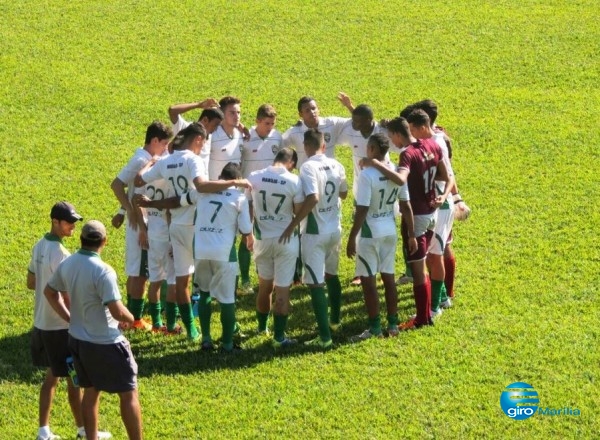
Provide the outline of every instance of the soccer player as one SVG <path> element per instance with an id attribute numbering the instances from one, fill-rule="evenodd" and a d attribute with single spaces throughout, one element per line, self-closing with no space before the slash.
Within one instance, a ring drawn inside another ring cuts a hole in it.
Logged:
<path id="1" fill-rule="evenodd" d="M 120 204 L 127 212 L 125 271 L 128 278 L 126 284 L 128 299 L 128 307 L 135 319 L 132 328 L 146 331 L 151 330 L 152 325 L 142 319 L 145 286 L 148 274 L 147 263 L 148 236 L 146 223 L 143 212 L 131 202 L 134 195 L 134 179 L 137 173 L 155 156 L 162 154 L 172 136 L 172 130 L 160 121 L 154 121 L 147 127 L 144 146 L 137 149 L 133 156 L 111 183 L 112 190 Z"/>
<path id="2" fill-rule="evenodd" d="M 325 155 L 326 144 L 323 133 L 315 130 L 309 130 L 304 133 L 304 148 L 307 159 L 300 169 L 300 178 L 305 198 L 300 210 L 281 235 L 280 242 L 287 243 L 302 220 L 301 235 L 302 258 L 305 269 L 303 281 L 310 289 L 312 306 L 316 317 L 319 335 L 306 344 L 328 349 L 332 344 L 330 324 L 333 329 L 340 327 L 341 287 L 338 275 L 339 257 L 341 246 L 341 201 L 347 197 L 347 185 L 344 167 L 337 161 Z M 328 318 L 328 304 L 324 287 L 326 283 L 331 309 Z"/>
<path id="3" fill-rule="evenodd" d="M 375 168 L 369 167 L 360 172 L 356 193 L 356 210 L 353 223 L 348 240 L 346 253 L 349 258 L 356 256 L 356 275 L 360 277 L 368 318 L 369 328 L 352 339 L 356 341 L 364 340 L 374 337 L 383 337 L 379 307 L 379 299 L 377 291 L 376 276 L 379 271 L 384 286 L 387 315 L 387 332 L 389 336 L 395 336 L 399 334 L 397 309 L 398 297 L 394 276 L 395 256 L 397 238 L 395 220 L 395 206 L 397 202 L 399 187 Z M 376 159 L 393 169 L 391 163 L 385 161 L 389 148 L 389 141 L 386 135 L 378 133 L 370 136 L 367 145 L 367 157 Z"/>
<path id="4" fill-rule="evenodd" d="M 315 129 L 322 133 L 326 144 L 325 155 L 331 158 L 335 158 L 335 147 L 339 142 L 339 137 L 343 128 L 350 124 L 350 118 L 332 117 L 320 117 L 319 109 L 317 104 L 313 97 L 308 96 L 304 96 L 299 99 L 297 106 L 300 119 L 295 125 L 287 130 L 283 135 L 283 145 L 287 147 L 292 147 L 297 151 L 298 157 L 298 168 L 307 160 L 303 145 L 305 132 L 310 129 Z M 351 103 L 346 94 L 340 93 L 337 97 L 343 105 L 350 109 Z"/>
<path id="5" fill-rule="evenodd" d="M 393 119 L 386 125 L 391 140 L 399 149 L 408 144 L 406 150 L 401 154 L 398 172 L 390 170 L 376 159 L 364 162 L 375 167 L 385 175 L 399 185 L 407 184 L 410 200 L 410 204 L 400 202 L 400 208 L 402 215 L 402 237 L 414 278 L 413 291 L 417 312 L 416 316 L 400 326 L 402 330 L 416 328 L 432 324 L 431 313 L 431 287 L 425 261 L 431 240 L 437 208 L 443 204 L 451 190 L 454 180 L 448 173 L 442 157 L 441 149 L 433 139 L 418 139 L 413 141 L 417 127 L 429 126 L 429 119 L 426 113 L 421 110 L 415 110 L 409 116 L 409 121 L 401 117 Z M 435 180 L 445 181 L 445 193 L 436 196 Z"/>
<path id="6" fill-rule="evenodd" d="M 120 411 L 129 439 L 142 439 L 142 418 L 137 389 L 137 366 L 129 343 L 119 329 L 119 323 L 133 323 L 134 317 L 122 303 L 115 270 L 102 261 L 100 255 L 106 243 L 107 238 L 105 226 L 97 220 L 91 220 L 84 225 L 81 232 L 81 248 L 61 263 L 48 282 L 44 290 L 44 294 L 53 309 L 65 320 L 69 322 L 69 347 L 72 352 L 79 385 L 84 389 L 81 407 L 86 438 L 94 439 L 98 438 L 98 415 L 100 392 L 118 393 L 120 403 Z M 70 309 L 65 303 L 60 292 L 69 292 L 70 300 Z"/>
<path id="7" fill-rule="evenodd" d="M 299 241 L 295 238 L 286 243 L 280 243 L 279 238 L 292 219 L 304 199 L 299 177 L 291 173 L 298 159 L 295 150 L 287 147 L 278 151 L 272 165 L 252 173 L 247 177 L 253 189 L 245 191 L 250 201 L 254 220 L 254 258 L 257 268 L 259 280 L 258 294 L 256 300 L 256 310 L 259 332 L 268 333 L 267 324 L 272 302 L 272 292 L 276 293 L 273 313 L 274 329 L 273 347 L 278 348 L 293 345 L 298 341 L 286 337 L 285 333 L 290 307 L 290 286 L 293 280 L 296 261 L 299 251 Z"/>
<path id="8" fill-rule="evenodd" d="M 232 185 L 231 181 L 209 181 L 204 163 L 198 155 L 202 149 L 207 135 L 206 131 L 202 125 L 197 123 L 193 123 L 178 133 L 172 143 L 173 153 L 169 156 L 156 162 L 152 168 L 147 167 L 139 172 L 135 180 L 135 186 L 140 187 L 159 179 L 165 179 L 169 184 L 169 192 L 177 197 L 195 190 L 199 192 L 213 192 L 225 189 Z M 190 300 L 189 287 L 191 276 L 194 272 L 193 243 L 195 210 L 193 206 L 184 206 L 171 210 L 171 220 L 169 231 L 173 252 L 176 280 L 176 294 L 177 302 L 182 321 L 187 331 L 188 338 L 195 341 L 200 339 L 200 335 L 194 323 L 194 319 Z M 160 208 L 166 207 L 153 205 Z"/>
<path id="9" fill-rule="evenodd" d="M 81 410 L 81 391 L 69 377 L 66 360 L 71 354 L 68 347 L 68 321 L 64 320 L 49 304 L 43 293 L 46 284 L 61 262 L 71 254 L 63 245 L 63 238 L 73 236 L 76 222 L 82 220 L 82 216 L 78 214 L 70 203 L 63 201 L 55 204 L 50 211 L 51 225 L 50 231 L 33 246 L 32 256 L 27 272 L 27 288 L 35 291 L 34 314 L 34 324 L 31 343 L 31 353 L 34 366 L 46 368 L 46 374 L 39 395 L 39 426 L 37 440 L 51 440 L 59 437 L 52 433 L 49 426 L 50 412 L 57 385 L 61 377 L 67 378 L 67 391 L 69 403 L 78 430 L 77 439 L 85 435 Z M 69 301 L 68 292 L 60 292 L 61 299 L 68 307 Z M 100 438 L 109 438 L 110 434 L 102 431 Z"/>

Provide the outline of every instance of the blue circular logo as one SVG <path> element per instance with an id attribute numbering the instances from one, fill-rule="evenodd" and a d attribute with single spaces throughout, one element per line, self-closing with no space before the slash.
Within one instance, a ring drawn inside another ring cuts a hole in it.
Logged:
<path id="1" fill-rule="evenodd" d="M 528 418 L 535 414 L 538 408 L 539 399 L 537 391 L 529 384 L 522 382 L 516 382 L 507 386 L 500 396 L 500 404 L 502 409 L 507 416 L 516 420 L 523 420 Z"/>

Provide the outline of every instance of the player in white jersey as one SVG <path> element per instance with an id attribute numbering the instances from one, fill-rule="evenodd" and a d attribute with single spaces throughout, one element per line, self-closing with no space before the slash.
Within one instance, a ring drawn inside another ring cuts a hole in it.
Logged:
<path id="1" fill-rule="evenodd" d="M 211 135 L 220 125 L 224 118 L 222 111 L 218 107 L 218 101 L 213 98 L 208 98 L 200 102 L 190 103 L 175 104 L 169 107 L 168 112 L 170 120 L 173 125 L 173 131 L 175 136 L 180 131 L 192 123 L 181 116 L 189 111 L 199 108 L 202 110 L 197 122 L 203 125 L 207 133 L 207 138 L 200 155 L 205 164 L 206 169 L 208 169 L 211 145 Z"/>
<path id="2" fill-rule="evenodd" d="M 154 121 L 147 127 L 144 147 L 137 149 L 134 155 L 122 169 L 112 182 L 111 187 L 115 196 L 127 213 L 126 246 L 126 260 L 125 269 L 127 277 L 126 287 L 128 299 L 127 305 L 135 319 L 133 329 L 151 330 L 151 325 L 142 319 L 143 307 L 144 302 L 143 297 L 147 275 L 147 256 L 148 240 L 145 213 L 132 203 L 134 192 L 134 179 L 139 171 L 156 156 L 162 154 L 172 136 L 172 130 L 160 121 Z"/>
<path id="3" fill-rule="evenodd" d="M 249 138 L 243 142 L 241 163 L 242 165 L 242 176 L 246 178 L 254 171 L 266 168 L 272 164 L 277 153 L 282 147 L 282 135 L 274 128 L 276 121 L 276 112 L 273 106 L 267 104 L 263 104 L 258 108 L 256 119 L 256 125 L 250 129 Z M 254 293 L 250 280 L 251 253 L 247 250 L 244 240 L 240 240 L 238 252 L 238 259 L 240 268 L 241 280 L 241 284 L 238 293 L 243 294 Z"/>
<path id="4" fill-rule="evenodd" d="M 68 323 L 49 304 L 43 292 L 48 281 L 61 262 L 71 254 L 63 245 L 63 238 L 72 236 L 75 228 L 75 223 L 83 219 L 71 204 L 63 201 L 55 204 L 50 211 L 51 223 L 51 230 L 33 246 L 32 256 L 27 272 L 27 287 L 35 291 L 34 310 L 34 324 L 31 343 L 31 353 L 34 366 L 46 368 L 46 374 L 39 393 L 39 426 L 37 440 L 44 440 L 58 438 L 51 431 L 49 426 L 50 412 L 57 385 L 61 377 L 67 378 L 67 391 L 69 403 L 80 436 L 85 434 L 81 409 L 81 391 L 73 382 L 69 376 L 66 359 L 71 355 L 68 345 Z M 68 304 L 68 292 L 63 292 L 59 294 Z M 108 438 L 110 434 L 103 432 L 101 438 Z"/>
<path id="5" fill-rule="evenodd" d="M 398 336 L 398 296 L 394 278 L 395 256 L 397 238 L 395 216 L 399 187 L 374 167 L 367 167 L 359 175 L 356 196 L 356 210 L 347 245 L 347 256 L 351 258 L 356 256 L 356 275 L 360 276 L 364 299 L 368 316 L 368 329 L 352 339 L 357 341 L 375 337 L 383 337 L 379 309 L 379 300 L 375 276 L 380 273 L 384 286 L 388 325 L 387 330 L 390 336 Z M 385 161 L 389 148 L 389 141 L 386 134 L 378 133 L 369 138 L 367 146 L 367 157 L 376 159 L 393 169 L 393 165 Z"/>
<path id="6" fill-rule="evenodd" d="M 252 173 L 247 177 L 253 189 L 245 191 L 251 204 L 254 221 L 254 257 L 258 272 L 259 284 L 256 306 L 259 332 L 267 333 L 267 323 L 272 301 L 272 292 L 275 292 L 274 319 L 274 335 L 273 346 L 277 348 L 294 344 L 298 341 L 287 338 L 285 333 L 290 307 L 290 286 L 293 280 L 296 261 L 299 251 L 299 242 L 295 237 L 287 243 L 279 243 L 279 238 L 292 219 L 304 199 L 302 188 L 299 178 L 291 172 L 297 162 L 297 155 L 294 149 L 284 148 L 277 153 L 272 165 Z"/>
<path id="7" fill-rule="evenodd" d="M 209 165 L 208 170 L 208 176 L 210 180 L 218 180 L 223 167 L 230 162 L 241 163 L 243 139 L 243 134 L 239 129 L 241 114 L 241 102 L 238 98 L 231 96 L 226 96 L 219 101 L 220 108 L 224 115 L 224 118 L 220 125 L 212 135 Z"/>
<path id="8" fill-rule="evenodd" d="M 326 145 L 324 154 L 328 157 L 335 158 L 335 147 L 339 142 L 339 137 L 343 129 L 350 124 L 350 118 L 334 117 L 319 117 L 319 107 L 313 97 L 307 96 L 302 96 L 298 102 L 298 111 L 300 119 L 295 125 L 287 130 L 283 135 L 283 146 L 295 148 L 298 155 L 298 168 L 307 160 L 303 145 L 305 132 L 310 129 L 316 129 L 323 134 Z M 345 106 L 347 96 L 341 92 L 338 98 Z"/>
<path id="9" fill-rule="evenodd" d="M 323 134 L 315 130 L 309 130 L 304 133 L 304 147 L 307 159 L 300 169 L 300 178 L 305 198 L 300 210 L 282 234 L 280 240 L 285 243 L 290 240 L 297 225 L 301 223 L 301 234 L 302 258 L 305 269 L 304 280 L 311 292 L 311 299 L 318 326 L 319 334 L 314 340 L 308 341 L 309 344 L 325 348 L 332 346 L 330 323 L 333 328 L 339 327 L 341 300 L 341 286 L 338 275 L 339 257 L 341 245 L 341 200 L 347 196 L 347 185 L 344 167 L 337 161 L 325 155 L 325 142 Z M 331 313 L 328 317 L 328 304 L 324 287 L 327 284 Z"/>

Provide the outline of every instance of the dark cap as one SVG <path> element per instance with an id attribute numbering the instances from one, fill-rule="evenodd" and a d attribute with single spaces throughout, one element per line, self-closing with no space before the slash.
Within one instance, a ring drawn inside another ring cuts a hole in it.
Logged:
<path id="1" fill-rule="evenodd" d="M 98 241 L 104 239 L 107 235 L 105 226 L 99 221 L 95 220 L 90 220 L 82 227 L 81 234 L 81 238 L 88 240 L 94 241 Z"/>
<path id="2" fill-rule="evenodd" d="M 65 201 L 62 201 L 57 203 L 52 207 L 50 215 L 51 219 L 63 220 L 72 223 L 74 223 L 83 219 L 83 217 L 76 212 L 74 206 L 69 203 Z"/>

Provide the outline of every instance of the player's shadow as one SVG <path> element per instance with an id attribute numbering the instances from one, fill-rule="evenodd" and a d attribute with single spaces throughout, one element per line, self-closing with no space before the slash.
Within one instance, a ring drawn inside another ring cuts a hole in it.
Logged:
<path id="1" fill-rule="evenodd" d="M 0 381 L 14 382 L 37 383 L 41 382 L 44 375 L 44 370 L 32 366 L 30 351 L 31 331 L 23 333 L 11 335 L 0 338 Z"/>

